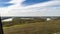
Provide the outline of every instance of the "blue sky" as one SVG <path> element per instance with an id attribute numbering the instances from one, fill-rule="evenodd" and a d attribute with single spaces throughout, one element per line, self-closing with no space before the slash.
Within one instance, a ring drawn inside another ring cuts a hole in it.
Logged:
<path id="1" fill-rule="evenodd" d="M 50 1 L 51 0 L 25 0 L 24 3 L 23 1 L 21 5 L 23 6 L 27 6 L 39 3 Z M 0 7 L 7 7 L 13 5 L 12 3 L 7 3 L 13 0 L 0 0 Z"/>
<path id="2" fill-rule="evenodd" d="M 0 0 L 0 7 L 7 7 L 14 4 L 11 3 L 7 3 L 11 1 L 12 0 Z"/>
<path id="3" fill-rule="evenodd" d="M 39 3 L 50 1 L 51 0 L 27 0 L 22 3 L 22 4 L 27 6 L 30 5 L 36 4 Z"/>
<path id="4" fill-rule="evenodd" d="M 18 16 L 16 15 L 21 16 L 38 16 L 40 15 L 43 16 L 41 15 L 46 16 L 60 16 L 60 0 L 0 0 L 0 7 L 1 15 L 4 16 Z M 38 8 L 36 8 L 37 6 Z M 39 8 L 39 10 L 37 9 Z M 30 8 L 32 9 L 29 9 Z M 28 10 L 25 10 L 26 9 Z"/>
<path id="5" fill-rule="evenodd" d="M 0 0 L 0 2 L 10 2 L 12 0 Z"/>
<path id="6" fill-rule="evenodd" d="M 9 3 L 2 3 L 1 2 L 0 7 L 7 7 L 14 4 Z"/>

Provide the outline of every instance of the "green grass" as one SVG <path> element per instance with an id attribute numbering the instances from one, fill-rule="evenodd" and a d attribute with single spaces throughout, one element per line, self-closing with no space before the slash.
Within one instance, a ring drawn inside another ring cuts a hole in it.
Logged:
<path id="1" fill-rule="evenodd" d="M 8 27 L 3 27 L 4 31 L 4 34 L 51 34 L 56 32 L 60 32 L 60 20 L 53 20 L 51 21 L 46 22 L 48 21 L 45 22 L 41 22 L 31 23 L 25 24 L 15 25 Z"/>
<path id="2" fill-rule="evenodd" d="M 4 28 L 5 27 L 9 27 L 14 25 L 18 25 L 25 24 L 33 23 L 40 22 L 38 23 L 43 22 L 47 21 L 46 20 L 42 19 L 23 19 L 15 18 L 11 21 L 6 22 L 2 22 Z"/>

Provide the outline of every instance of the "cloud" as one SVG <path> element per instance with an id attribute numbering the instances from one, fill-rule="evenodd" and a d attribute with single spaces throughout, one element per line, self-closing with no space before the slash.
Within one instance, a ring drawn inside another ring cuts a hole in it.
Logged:
<path id="1" fill-rule="evenodd" d="M 25 7 L 24 7 L 20 4 L 18 4 L 24 2 L 21 0 L 14 0 L 9 3 L 13 3 L 16 4 L 8 7 L 2 8 L 0 8 L 1 14 L 1 16 L 60 16 L 60 1 L 56 0 L 53 0 L 48 2 L 40 3 L 32 5 Z M 26 0 L 24 0 L 24 1 L 25 1 Z"/>
<path id="2" fill-rule="evenodd" d="M 1 16 L 8 16 L 12 14 L 8 12 L 11 12 L 11 10 L 16 9 L 20 9 L 21 8 L 21 4 L 20 6 L 21 2 L 25 1 L 23 0 L 13 0 L 8 3 L 12 3 L 15 4 L 8 7 L 0 7 L 0 9 L 1 13 L 0 11 Z"/>

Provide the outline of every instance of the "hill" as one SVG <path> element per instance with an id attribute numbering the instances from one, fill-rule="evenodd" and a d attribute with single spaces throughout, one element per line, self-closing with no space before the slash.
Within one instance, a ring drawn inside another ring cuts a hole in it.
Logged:
<path id="1" fill-rule="evenodd" d="M 28 23 L 20 24 L 16 24 L 12 26 L 7 27 L 3 27 L 4 31 L 4 34 L 52 34 L 58 32 L 60 32 L 60 19 L 56 19 L 58 20 L 45 21 L 41 22 L 40 20 L 40 22 L 32 23 Z"/>

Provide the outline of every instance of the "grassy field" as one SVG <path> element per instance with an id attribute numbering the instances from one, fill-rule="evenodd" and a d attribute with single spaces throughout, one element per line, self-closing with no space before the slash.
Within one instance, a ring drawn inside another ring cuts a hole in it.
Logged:
<path id="1" fill-rule="evenodd" d="M 58 32 L 60 32 L 60 19 L 56 20 L 46 21 L 41 22 L 43 21 L 34 21 L 37 23 L 30 23 L 31 21 L 28 23 L 25 22 L 24 24 L 16 24 L 8 27 L 4 26 L 3 28 L 4 32 L 4 34 L 52 34 Z"/>

